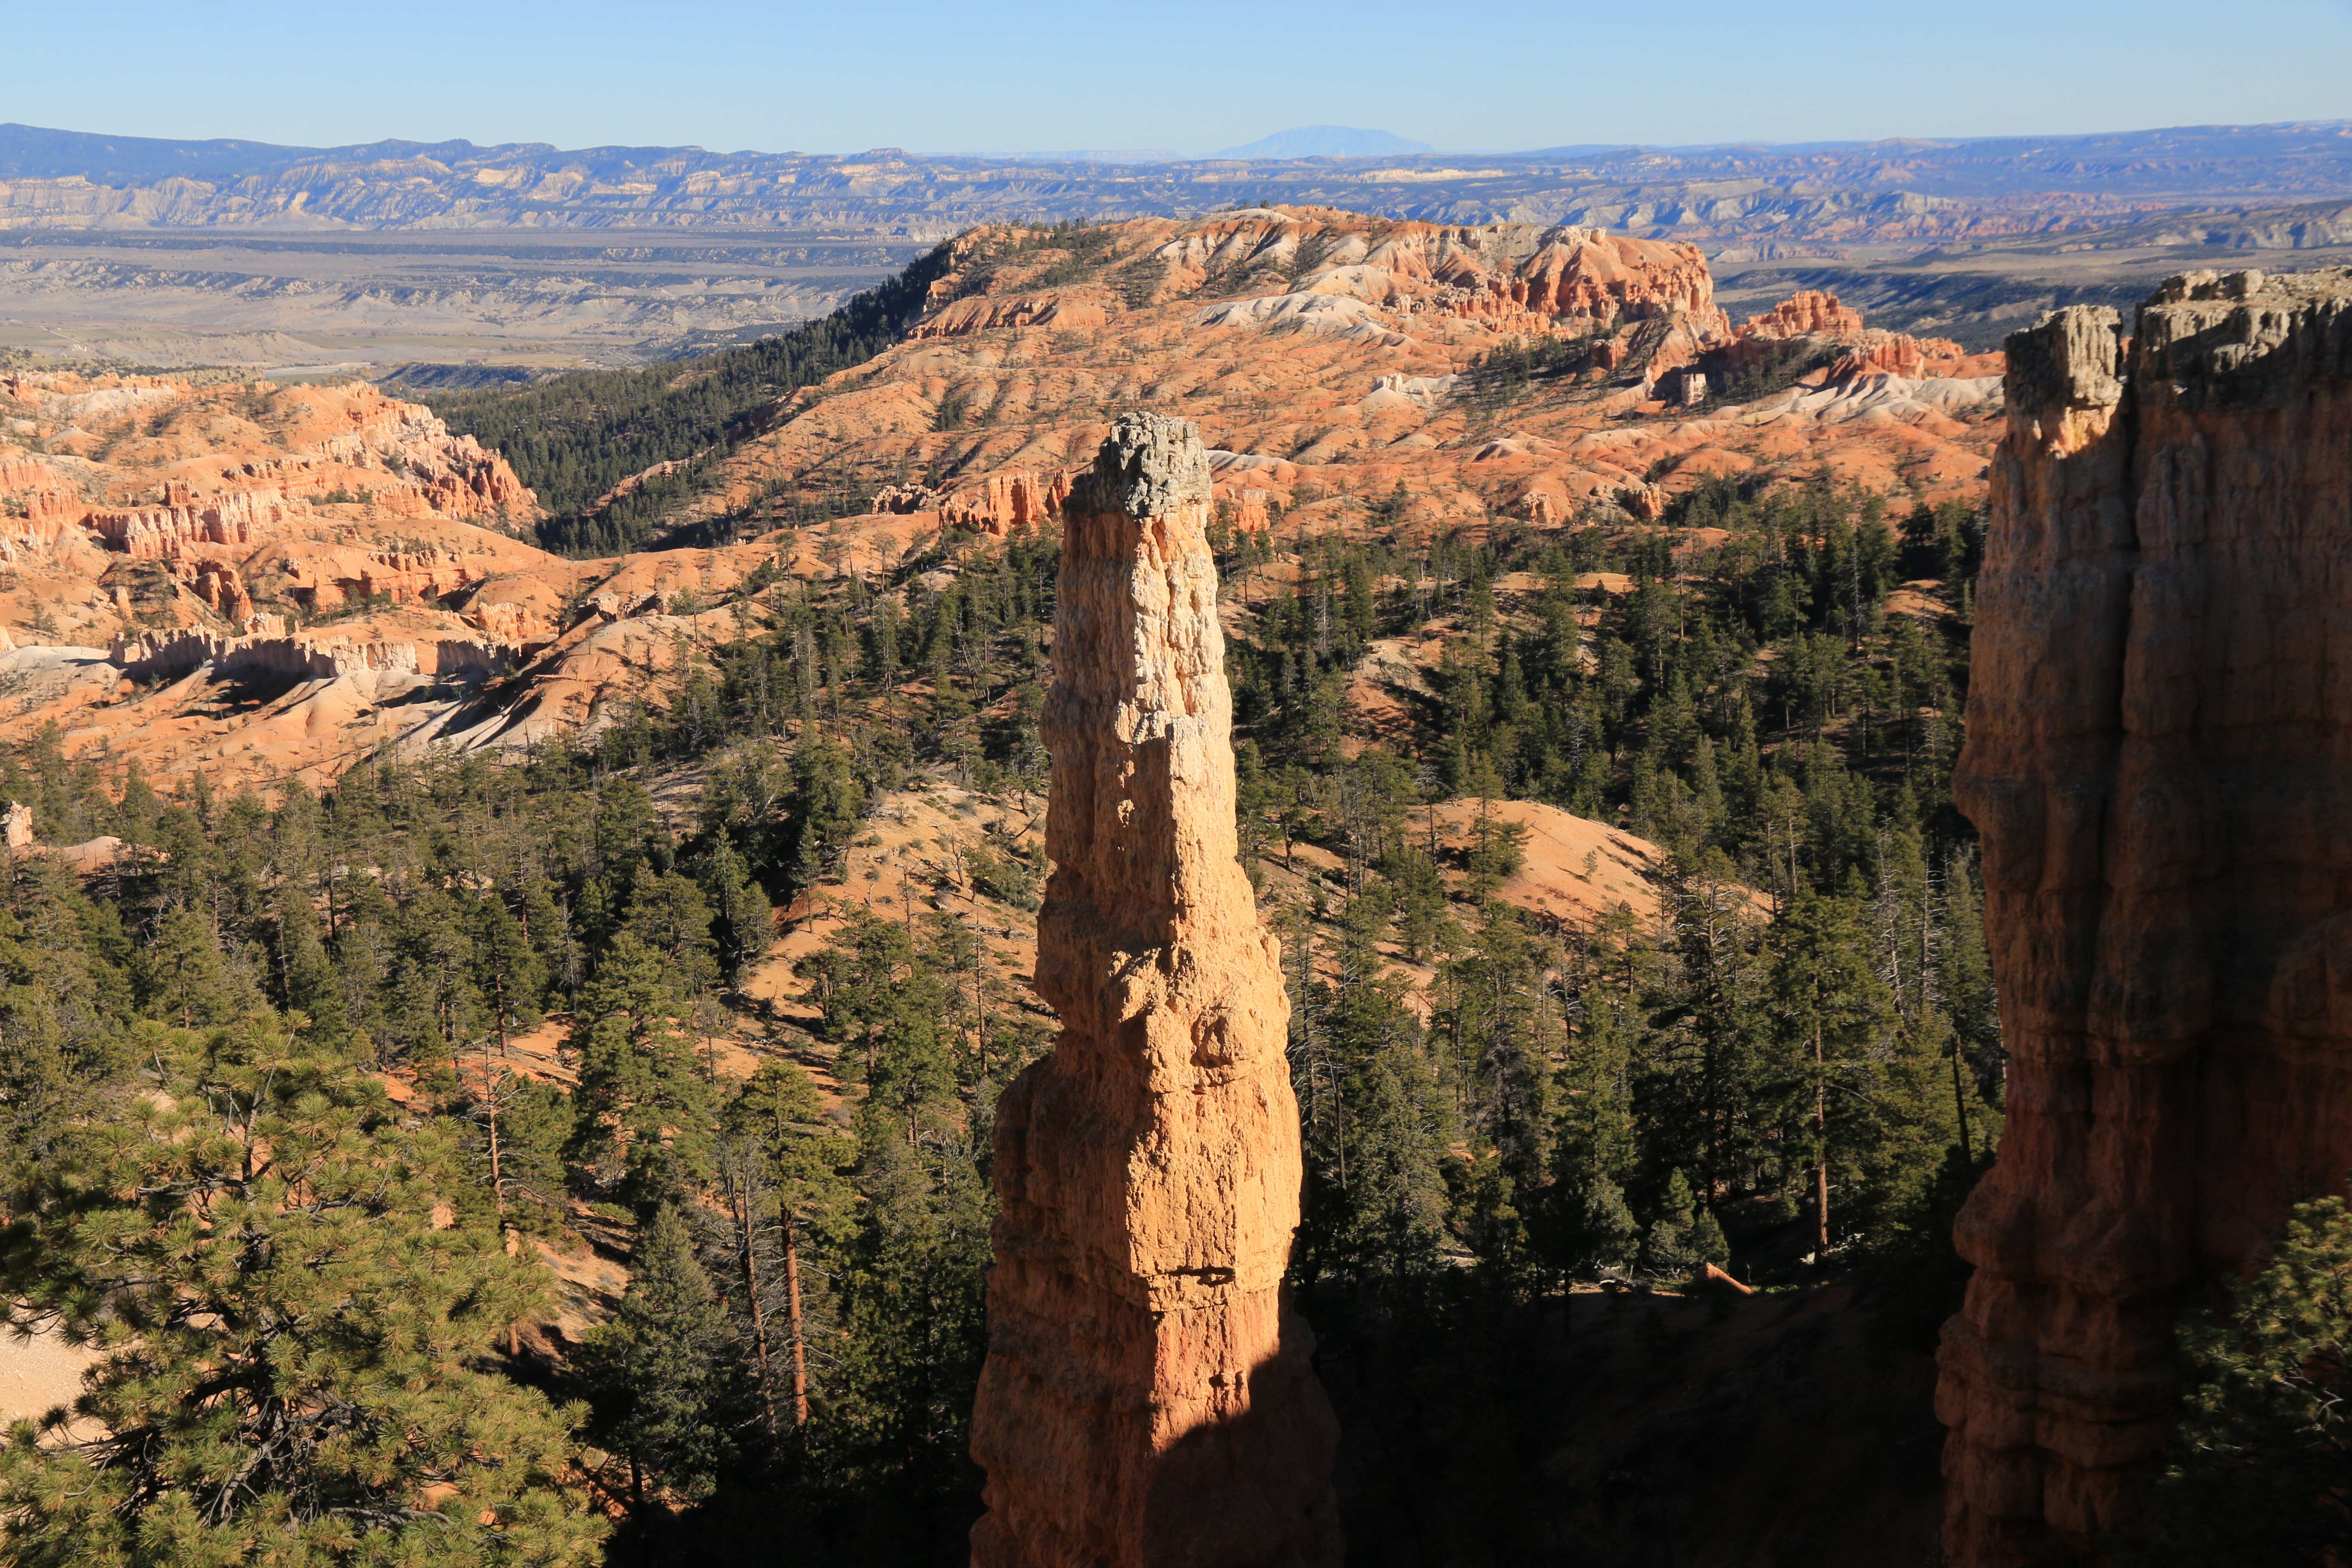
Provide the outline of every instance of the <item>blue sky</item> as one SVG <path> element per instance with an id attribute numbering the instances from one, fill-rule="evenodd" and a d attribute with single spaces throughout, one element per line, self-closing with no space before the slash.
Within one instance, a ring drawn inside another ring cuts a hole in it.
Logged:
<path id="1" fill-rule="evenodd" d="M 334 144 L 391 137 L 847 152 L 889 144 L 929 153 L 1161 147 L 1197 153 L 1309 122 L 1377 126 L 1453 151 L 1626 142 L 1662 143 L 2062 132 L 2185 124 L 2352 117 L 2352 0 L 2234 0 L 2225 7 L 2166 0 L 1887 0 L 1883 4 L 1643 3 L 1346 4 L 1045 0 L 982 8 L 937 0 L 803 5 L 692 0 L 660 5 L 607 0 L 206 5 L 198 0 L 0 1 L 0 120 L 123 134 Z"/>

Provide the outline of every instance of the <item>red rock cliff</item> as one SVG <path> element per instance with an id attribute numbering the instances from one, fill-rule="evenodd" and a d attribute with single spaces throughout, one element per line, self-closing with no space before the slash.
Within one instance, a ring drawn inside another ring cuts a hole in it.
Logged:
<path id="1" fill-rule="evenodd" d="M 1978 1271 L 1942 1349 L 1949 1561 L 1965 1568 L 2102 1562 L 2095 1541 L 2134 1528 L 2134 1487 L 2161 1452 L 2173 1394 L 2169 1349 L 2177 1310 L 2200 1284 L 2255 1260 L 2293 1201 L 2340 1186 L 2352 1162 L 2352 838 L 2344 832 L 2352 765 L 2352 670 L 2339 630 L 2352 613 L 2352 270 L 2292 277 L 2197 274 L 2169 281 L 2141 310 L 2127 352 L 2112 310 L 2073 307 L 2008 341 L 2008 432 L 1997 461 L 1958 800 L 1982 832 L 1988 914 L 2008 1053 L 2008 1128 L 1998 1163 L 1964 1209 L 1956 1238 Z"/>
<path id="2" fill-rule="evenodd" d="M 1330 1479 L 1337 1426 L 1307 1360 L 1311 1341 L 1281 1287 L 1297 1218 L 1302 1168 L 1297 1118 L 1284 1053 L 1288 1013 L 1276 942 L 1261 929 L 1236 851 L 1229 700 L 1206 531 L 1211 496 L 1208 458 L 1191 423 L 1136 414 L 1122 417 L 1066 505 L 1052 687 L 1043 723 L 1054 766 L 1046 841 L 1055 864 L 1040 921 L 1036 984 L 1064 1023 L 1057 1047 L 1008 1087 L 998 1110 L 994 1174 L 1002 1201 L 990 1294 L 990 1348 L 973 1421 L 973 1452 L 989 1474 L 971 1556 L 981 1568 L 1335 1565 L 1342 1556 Z"/>

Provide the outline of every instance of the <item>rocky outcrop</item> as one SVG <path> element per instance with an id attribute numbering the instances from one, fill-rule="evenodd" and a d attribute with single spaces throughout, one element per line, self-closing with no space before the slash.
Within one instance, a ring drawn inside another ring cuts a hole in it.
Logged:
<path id="1" fill-rule="evenodd" d="M 190 584 L 192 592 L 215 613 L 233 623 L 240 621 L 254 614 L 252 599 L 235 566 L 218 561 L 205 560 L 194 563 L 194 580 Z"/>
<path id="2" fill-rule="evenodd" d="M 1697 247 L 1678 242 L 1633 239 L 1589 228 L 1561 227 L 1543 231 L 1532 254 L 1468 277 L 1469 268 L 1436 260 L 1433 274 L 1455 286 L 1440 302 L 1449 314 L 1514 321 L 1521 310 L 1580 330 L 1605 328 L 1621 321 L 1681 316 L 1697 318 L 1712 331 L 1725 324 L 1714 303 L 1712 277 Z"/>
<path id="3" fill-rule="evenodd" d="M 871 502 L 871 513 L 875 515 L 909 515 L 938 510 L 945 499 L 944 492 L 934 487 L 915 483 L 886 485 L 877 489 Z"/>
<path id="4" fill-rule="evenodd" d="M 1889 375 L 1913 381 L 1935 377 L 1967 378 L 2000 374 L 2001 361 L 2000 354 L 1970 355 L 1958 342 L 1944 339 L 1922 339 L 1901 333 L 1869 331 L 1842 351 L 1828 371 L 1826 379 L 1831 382 L 1851 381 L 1872 375 Z"/>
<path id="5" fill-rule="evenodd" d="M 1337 1426 L 1308 1362 L 1309 1336 L 1286 1301 L 1283 1280 L 1298 1214 L 1302 1154 L 1285 1051 L 1288 1011 L 1276 941 L 1261 928 L 1236 852 L 1230 702 L 1206 533 L 1211 491 L 1208 458 L 1190 423 L 1132 414 L 1119 420 L 1066 510 L 1053 685 L 1043 723 L 1054 766 L 1046 845 L 1055 866 L 1040 919 L 1036 986 L 1064 1023 L 1057 1047 L 1008 1087 L 997 1111 L 994 1173 L 1002 1202 L 990 1289 L 990 1348 L 974 1415 L 972 1449 L 989 1477 L 971 1549 L 977 1568 L 1338 1565 L 1341 1552 L 1331 1479 Z"/>
<path id="6" fill-rule="evenodd" d="M 1042 528 L 1060 509 L 1070 492 L 1072 476 L 1061 472 L 1046 478 L 1027 471 L 992 473 L 948 499 L 941 510 L 943 518 L 950 526 L 1001 536 L 1024 528 Z"/>
<path id="7" fill-rule="evenodd" d="M 295 487 L 297 491 L 324 500 L 341 491 L 362 489 L 375 507 L 409 515 L 426 513 L 476 521 L 519 521 L 536 515 L 537 500 L 499 454 L 481 447 L 471 436 L 452 436 L 442 420 L 422 405 L 390 398 L 373 386 L 288 389 L 278 395 L 304 403 L 309 416 L 297 425 L 309 458 L 299 460 L 310 472 L 310 483 Z"/>
<path id="8" fill-rule="evenodd" d="M 331 679 L 359 673 L 398 674 L 470 683 L 488 679 L 513 668 L 516 650 L 492 641 L 462 635 L 398 637 L 344 627 L 288 633 L 277 616 L 260 616 L 247 623 L 245 635 L 226 636 L 197 628 L 117 640 L 108 657 L 131 679 L 144 681 L 176 679 L 206 668 L 220 679 L 254 681 Z"/>
<path id="9" fill-rule="evenodd" d="M 1938 1408 L 1948 1426 L 1948 1559 L 1965 1568 L 2101 1562 L 2099 1541 L 2134 1529 L 2136 1482 L 2158 1461 L 2172 1399 L 2171 1338 L 2178 1309 L 2216 1277 L 2249 1267 L 2294 1200 L 2341 1186 L 2352 1163 L 2352 879 L 2343 781 L 2352 775 L 2352 695 L 2332 632 L 2352 605 L 2352 270 L 2284 278 L 2203 273 L 2170 280 L 2140 309 L 2127 348 L 2113 310 L 2072 307 L 2009 339 L 2007 434 L 1998 457 L 1958 800 L 1982 832 L 1988 915 L 2008 1054 L 2008 1124 L 1998 1163 L 1965 1207 L 1956 1239 L 1978 1271 L 1944 1341 Z"/>
<path id="10" fill-rule="evenodd" d="M 409 443 L 389 454 L 406 465 L 405 478 L 431 510 L 445 516 L 489 521 L 520 521 L 537 514 L 536 494 L 520 481 L 502 455 L 481 447 L 472 436 L 452 437 L 439 427 L 432 439 Z"/>
<path id="11" fill-rule="evenodd" d="M 289 508 L 302 503 L 362 504 L 371 514 L 519 525 L 537 515 L 536 499 L 500 456 L 451 432 L 428 408 L 388 397 L 373 384 L 276 387 L 268 383 L 195 384 L 163 378 L 43 373 L 0 378 L 0 393 L 28 417 L 11 421 L 14 430 L 68 454 L 106 434 L 105 450 L 126 449 L 140 468 L 172 466 L 173 475 L 139 496 L 111 495 L 88 516 L 89 526 L 114 547 L 143 558 L 160 558 L 179 542 L 248 542 L 253 530 L 282 521 Z M 55 497 L 79 487 L 58 469 L 0 448 L 0 498 L 38 489 Z M 224 426 L 247 437 L 226 447 L 216 443 Z M 112 458 L 105 465 L 82 465 L 89 478 L 119 465 Z"/>
<path id="12" fill-rule="evenodd" d="M 1627 480 L 1614 487 L 1596 492 L 1594 500 L 1615 505 L 1637 520 L 1654 521 L 1664 518 L 1669 497 L 1657 487 L 1641 480 Z"/>
<path id="13" fill-rule="evenodd" d="M 992 472 L 948 490 L 914 483 L 887 485 L 877 491 L 870 508 L 876 515 L 909 515 L 933 512 L 948 527 L 1002 537 L 1018 529 L 1041 528 L 1057 515 L 1071 489 L 1074 475 L 1065 472 L 1045 476 L 1019 470 Z"/>
<path id="14" fill-rule="evenodd" d="M 1196 325 L 1301 325 L 1327 331 L 1370 326 L 1369 320 L 1345 307 L 1350 300 L 1397 316 L 1475 321 L 1499 330 L 1580 334 L 1608 331 L 1622 322 L 1687 317 L 1705 333 L 1728 332 L 1728 321 L 1715 305 L 1713 279 L 1702 253 L 1692 244 L 1632 238 L 1576 226 L 1384 224 L 1370 233 L 1350 230 L 1351 216 L 1256 207 L 1194 222 L 1152 253 L 1170 276 L 1161 291 L 1191 289 L 1213 278 L 1290 278 L 1291 290 L 1200 312 Z"/>
<path id="15" fill-rule="evenodd" d="M 1460 389 L 1465 378 L 1457 374 L 1436 376 L 1414 376 L 1398 374 L 1378 375 L 1374 380 L 1371 398 L 1387 396 L 1403 399 L 1408 405 L 1419 410 L 1433 411 L 1443 406 Z"/>
<path id="16" fill-rule="evenodd" d="M 279 571 L 284 595 L 306 610 L 323 611 L 371 601 L 403 603 L 437 599 L 461 592 L 481 580 L 500 563 L 494 554 L 470 554 L 453 548 L 362 550 L 346 546 L 288 552 Z"/>
<path id="17" fill-rule="evenodd" d="M 1842 304 L 1833 291 L 1801 290 L 1769 310 L 1750 317 L 1737 329 L 1738 337 L 1777 340 L 1813 335 L 1855 335 L 1864 329 L 1862 314 Z"/>
<path id="18" fill-rule="evenodd" d="M 47 490 L 28 497 L 25 516 L 0 515 L 0 562 L 11 565 L 37 562 L 46 563 L 62 556 L 79 557 L 89 563 L 100 554 L 79 524 L 83 506 Z M 97 563 L 97 570 L 103 571 L 103 563 Z"/>
<path id="19" fill-rule="evenodd" d="M 1709 377 L 1705 389 L 1718 395 L 1754 391 L 1759 379 L 1769 392 L 1793 384 L 1820 387 L 1888 376 L 1904 381 L 1976 378 L 2000 374 L 2000 354 L 1970 355 L 1958 342 L 1866 328 L 1861 313 L 1843 304 L 1833 292 L 1801 290 L 1768 310 L 1750 317 L 1727 340 L 1707 344 L 1694 359 L 1696 373 Z M 1690 402 L 1687 375 L 1678 385 Z"/>
<path id="20" fill-rule="evenodd" d="M 288 515 L 284 495 L 274 487 L 262 487 L 209 498 L 202 501 L 175 498 L 177 504 L 90 513 L 86 523 L 103 543 L 137 560 L 174 558 L 183 545 L 194 543 L 247 546 L 262 542 Z"/>

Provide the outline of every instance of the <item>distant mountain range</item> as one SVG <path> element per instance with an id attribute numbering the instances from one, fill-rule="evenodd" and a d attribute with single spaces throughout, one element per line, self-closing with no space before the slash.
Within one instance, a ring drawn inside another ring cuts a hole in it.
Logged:
<path id="1" fill-rule="evenodd" d="M 1719 249 L 1893 245 L 1918 248 L 2139 224 L 2170 212 L 2226 213 L 2352 199 L 2352 122 L 2204 127 L 2066 137 L 1695 148 L 1576 147 L 1516 154 L 1437 155 L 1384 132 L 1307 126 L 1204 161 L 1098 151 L 993 158 L 918 155 L 889 148 L 846 155 L 644 148 L 390 142 L 321 150 L 231 141 L 179 142 L 0 125 L 0 231 L 239 228 L 310 233 L 481 229 L 788 232 L 906 243 L 937 238 L 981 222 L 1190 215 L 1239 204 L 1324 205 L 1428 221 L 1592 224 L 1646 237 L 1686 237 Z"/>

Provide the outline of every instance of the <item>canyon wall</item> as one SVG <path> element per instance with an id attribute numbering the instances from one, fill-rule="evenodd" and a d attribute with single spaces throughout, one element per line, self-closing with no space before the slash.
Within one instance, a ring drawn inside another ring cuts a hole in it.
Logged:
<path id="1" fill-rule="evenodd" d="M 1206 533 L 1211 493 L 1208 458 L 1191 423 L 1134 414 L 1120 419 L 1066 507 L 1052 687 L 1043 722 L 1054 765 L 1046 844 L 1055 866 L 1039 921 L 1036 985 L 1064 1023 L 1057 1047 L 1008 1087 L 997 1110 L 994 1173 L 1002 1202 L 990 1289 L 990 1347 L 974 1415 L 972 1450 L 989 1475 L 971 1555 L 979 1568 L 1338 1565 L 1342 1555 L 1331 1479 L 1337 1426 L 1308 1361 L 1311 1342 L 1281 1284 L 1298 1216 L 1302 1169 L 1297 1116 L 1285 1056 L 1288 1011 L 1276 940 L 1262 929 L 1236 852 L 1230 702 Z"/>
<path id="2" fill-rule="evenodd" d="M 1956 1239 L 1978 1271 L 1941 1351 L 1949 1560 L 1963 1568 L 2103 1562 L 2101 1540 L 2134 1531 L 2136 1484 L 2158 1462 L 2172 1402 L 2171 1332 L 2181 1308 L 2257 1257 L 2294 1201 L 2342 1185 L 2352 1164 L 2352 270 L 2285 277 L 2201 273 L 2170 280 L 2141 310 L 2127 344 L 2114 310 L 2074 307 L 2009 340 L 2007 433 L 1997 460 L 1958 800 L 1982 834 L 1988 918 L 2008 1052 L 2008 1127 L 1998 1162 L 1961 1214 Z"/>

